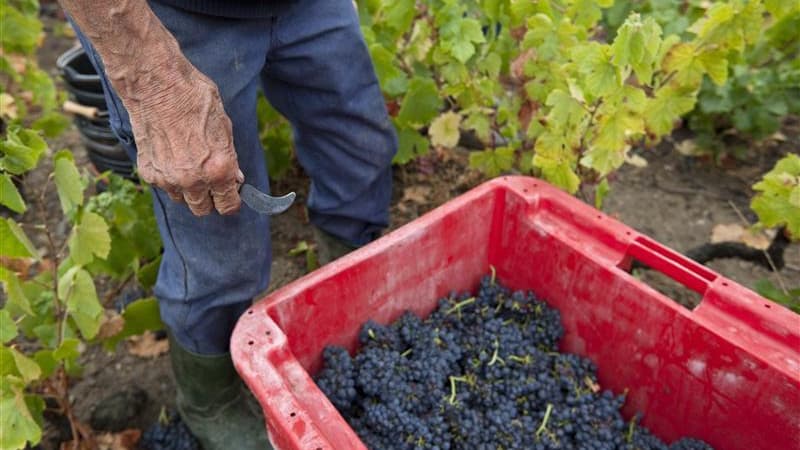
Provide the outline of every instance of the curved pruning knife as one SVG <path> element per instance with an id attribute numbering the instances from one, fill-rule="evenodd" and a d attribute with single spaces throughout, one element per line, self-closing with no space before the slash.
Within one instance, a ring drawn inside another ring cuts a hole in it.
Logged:
<path id="1" fill-rule="evenodd" d="M 281 197 L 277 197 L 266 194 L 260 191 L 251 185 L 244 183 L 240 189 L 240 197 L 248 206 L 260 214 L 271 215 L 277 215 L 287 210 L 292 204 L 296 196 L 295 192 L 291 192 Z"/>

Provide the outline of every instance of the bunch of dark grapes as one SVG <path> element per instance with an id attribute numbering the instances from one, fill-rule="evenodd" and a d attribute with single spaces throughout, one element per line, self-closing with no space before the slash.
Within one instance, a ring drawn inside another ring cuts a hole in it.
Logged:
<path id="1" fill-rule="evenodd" d="M 139 443 L 140 450 L 201 450 L 200 444 L 177 413 L 164 413 L 161 419 L 154 424 L 143 433 Z"/>
<path id="2" fill-rule="evenodd" d="M 323 352 L 324 366 L 316 378 L 317 383 L 369 448 L 374 450 L 451 449 L 495 450 L 500 449 L 548 450 L 553 449 L 610 450 L 714 450 L 702 441 L 685 438 L 669 446 L 636 424 L 639 418 L 627 423 L 619 413 L 625 398 L 598 388 L 595 365 L 588 359 L 558 352 L 557 345 L 564 333 L 558 311 L 536 298 L 531 292 L 511 291 L 489 276 L 482 278 L 477 294 L 453 293 L 439 300 L 437 309 L 424 321 L 409 311 L 388 326 L 369 321 L 359 332 L 360 350 L 353 358 L 343 348 L 329 347 Z"/>

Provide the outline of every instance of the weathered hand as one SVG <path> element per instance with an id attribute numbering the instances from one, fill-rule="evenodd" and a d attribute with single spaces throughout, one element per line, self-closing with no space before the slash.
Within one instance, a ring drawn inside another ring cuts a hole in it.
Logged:
<path id="1" fill-rule="evenodd" d="M 221 214 L 232 214 L 240 208 L 239 187 L 244 177 L 239 168 L 233 143 L 232 124 L 225 112 L 217 86 L 184 56 L 178 43 L 151 10 L 146 0 L 58 0 L 91 40 L 103 60 L 109 80 L 128 111 L 138 149 L 138 168 L 141 179 L 166 191 L 174 201 L 184 201 L 195 215 L 207 215 L 215 209 Z"/>
<path id="2" fill-rule="evenodd" d="M 231 122 L 226 114 L 216 85 L 201 73 L 192 67 L 162 93 L 155 96 L 156 102 L 143 99 L 134 110 L 130 111 L 131 122 L 138 149 L 138 171 L 143 180 L 166 191 L 174 201 L 184 201 L 193 213 L 198 216 L 207 215 L 215 208 L 220 214 L 231 214 L 239 210 L 241 202 L 238 189 L 245 179 L 239 168 L 233 143 Z"/>

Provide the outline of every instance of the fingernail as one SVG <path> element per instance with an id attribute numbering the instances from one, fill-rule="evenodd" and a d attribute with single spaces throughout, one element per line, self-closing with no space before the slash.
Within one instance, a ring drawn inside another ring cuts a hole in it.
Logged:
<path id="1" fill-rule="evenodd" d="M 242 171 L 240 170 L 238 170 L 238 181 L 243 184 L 245 177 Z"/>

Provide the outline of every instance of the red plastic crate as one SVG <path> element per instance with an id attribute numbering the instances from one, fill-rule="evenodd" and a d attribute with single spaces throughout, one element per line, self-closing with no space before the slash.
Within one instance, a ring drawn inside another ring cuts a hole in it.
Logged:
<path id="1" fill-rule="evenodd" d="M 365 449 L 362 443 L 310 377 L 320 368 L 323 347 L 332 343 L 355 350 L 359 328 L 368 318 L 387 324 L 408 309 L 424 316 L 434 309 L 437 299 L 453 291 L 475 290 L 481 277 L 495 267 L 498 279 L 512 289 L 529 289 L 560 310 L 565 332 L 561 350 L 589 357 L 598 365 L 600 384 L 617 392 L 629 391 L 623 412 L 628 418 L 637 411 L 645 414 L 643 424 L 668 443 L 684 435 L 703 439 L 720 450 L 800 449 L 800 316 L 684 257 L 540 180 L 526 177 L 502 177 L 482 185 L 363 248 L 288 285 L 261 300 L 238 321 L 231 345 L 235 366 L 264 409 L 270 438 L 277 449 Z M 703 295 L 701 304 L 691 312 L 626 272 L 635 258 Z"/>

